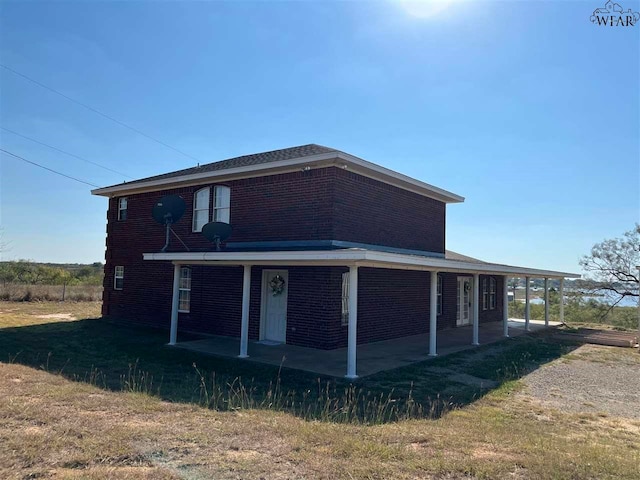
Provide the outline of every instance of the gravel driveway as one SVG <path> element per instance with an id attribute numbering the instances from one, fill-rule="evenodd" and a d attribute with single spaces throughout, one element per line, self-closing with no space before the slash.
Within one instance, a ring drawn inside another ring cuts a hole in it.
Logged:
<path id="1" fill-rule="evenodd" d="M 560 410 L 576 412 L 604 412 L 610 415 L 636 419 L 640 419 L 640 355 L 636 349 L 590 345 L 583 345 L 570 354 L 541 368 L 526 376 L 523 380 L 527 387 L 524 393 Z"/>

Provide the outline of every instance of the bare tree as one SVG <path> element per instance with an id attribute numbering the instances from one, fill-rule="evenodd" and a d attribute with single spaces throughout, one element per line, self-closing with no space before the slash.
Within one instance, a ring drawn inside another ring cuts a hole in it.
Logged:
<path id="1" fill-rule="evenodd" d="M 640 224 L 636 224 L 633 229 L 625 233 L 623 237 L 605 240 L 593 246 L 590 255 L 585 256 L 580 260 L 580 264 L 588 275 L 589 290 L 605 292 L 612 300 L 612 306 L 616 305 L 626 297 L 638 297 L 640 293 L 638 285 L 639 279 L 637 267 L 640 263 Z"/>

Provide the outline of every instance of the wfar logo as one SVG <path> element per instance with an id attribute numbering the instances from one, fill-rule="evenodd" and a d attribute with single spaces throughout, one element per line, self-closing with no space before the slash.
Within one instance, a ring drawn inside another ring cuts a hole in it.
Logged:
<path id="1" fill-rule="evenodd" d="M 622 6 L 610 0 L 606 2 L 605 7 L 595 9 L 590 19 L 592 23 L 603 26 L 616 27 L 634 27 L 640 20 L 640 12 L 633 12 L 630 8 L 625 13 Z"/>

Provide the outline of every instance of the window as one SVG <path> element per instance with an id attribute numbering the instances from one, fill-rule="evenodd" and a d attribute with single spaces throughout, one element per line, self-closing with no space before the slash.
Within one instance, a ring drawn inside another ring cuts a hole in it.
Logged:
<path id="1" fill-rule="evenodd" d="M 117 290 L 121 290 L 123 289 L 124 277 L 124 266 L 116 266 L 115 268 L 114 279 L 114 289 Z"/>
<path id="2" fill-rule="evenodd" d="M 127 197 L 122 197 L 118 199 L 118 221 L 122 221 L 126 220 L 127 216 Z"/>
<path id="3" fill-rule="evenodd" d="M 178 308 L 179 312 L 183 312 L 188 313 L 190 310 L 190 303 L 191 281 L 191 269 L 188 267 L 182 267 L 180 271 L 179 288 L 179 306 Z"/>
<path id="4" fill-rule="evenodd" d="M 442 313 L 442 278 L 439 274 L 437 277 L 437 315 L 441 315 Z"/>
<path id="5" fill-rule="evenodd" d="M 210 188 L 207 187 L 196 191 L 194 195 L 193 216 L 193 231 L 198 232 L 202 231 L 202 227 L 209 222 Z"/>
<path id="6" fill-rule="evenodd" d="M 487 310 L 489 305 L 489 292 L 487 278 L 483 278 L 482 281 L 482 308 L 483 310 Z"/>
<path id="7" fill-rule="evenodd" d="M 342 285 L 341 306 L 341 324 L 344 326 L 348 325 L 349 319 L 349 272 L 342 273 Z"/>
<path id="8" fill-rule="evenodd" d="M 193 212 L 193 226 L 192 230 L 195 232 L 201 232 L 204 225 L 210 221 L 230 223 L 230 188 L 226 186 L 215 186 L 213 189 L 213 215 L 211 220 L 210 205 L 211 188 L 207 187 L 196 191 L 194 195 Z"/>
<path id="9" fill-rule="evenodd" d="M 496 308 L 496 281 L 494 277 L 490 277 L 490 283 L 489 304 L 489 308 L 492 310 Z"/>
<path id="10" fill-rule="evenodd" d="M 213 221 L 216 222 L 230 223 L 230 188 L 225 186 L 216 186 L 214 189 L 214 200 Z"/>

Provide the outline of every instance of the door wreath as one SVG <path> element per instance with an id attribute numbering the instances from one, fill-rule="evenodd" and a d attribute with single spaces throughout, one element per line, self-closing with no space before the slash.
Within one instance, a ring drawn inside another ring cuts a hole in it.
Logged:
<path id="1" fill-rule="evenodd" d="M 285 286 L 285 281 L 283 277 L 278 274 L 277 274 L 270 280 L 269 284 L 273 296 L 277 296 L 281 294 L 282 294 L 283 291 Z"/>

